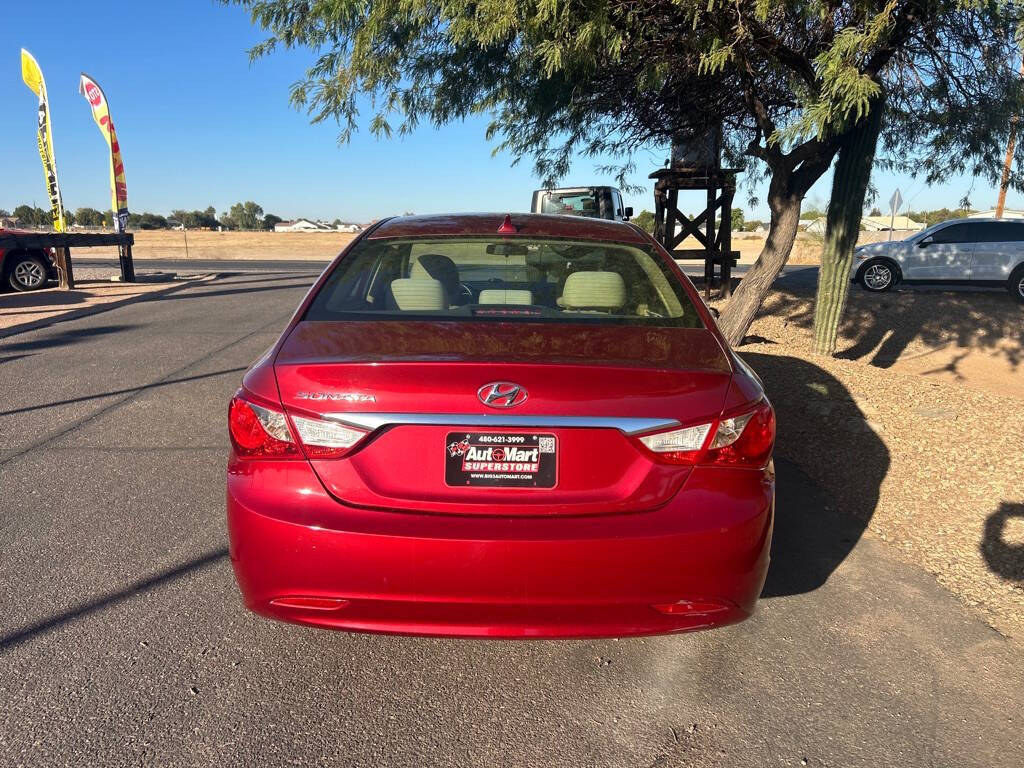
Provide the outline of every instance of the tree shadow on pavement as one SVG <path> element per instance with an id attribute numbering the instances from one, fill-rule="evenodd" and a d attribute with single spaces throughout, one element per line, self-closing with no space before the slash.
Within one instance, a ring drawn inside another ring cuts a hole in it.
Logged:
<path id="1" fill-rule="evenodd" d="M 232 283 L 227 283 L 212 290 L 200 290 L 189 292 L 181 292 L 174 294 L 160 297 L 161 301 L 201 300 L 218 297 L 231 296 L 285 290 L 292 290 L 308 288 L 316 277 L 315 275 L 310 275 L 305 278 L 289 278 L 289 282 L 279 282 L 273 285 L 254 287 L 244 287 L 234 288 Z"/>
<path id="2" fill-rule="evenodd" d="M 7 341 L 0 335 L 0 353 L 12 352 L 39 351 L 56 347 L 64 347 L 96 337 L 114 334 L 137 327 L 136 325 L 122 324 L 79 328 L 54 332 L 46 332 L 27 341 Z"/>
<path id="3" fill-rule="evenodd" d="M 804 593 L 821 587 L 858 542 L 877 506 L 881 486 L 890 466 L 889 449 L 869 425 L 847 389 L 829 373 L 807 361 L 787 356 L 763 354 L 743 354 L 743 358 L 757 371 L 776 410 L 778 426 L 776 454 L 778 482 L 771 565 L 762 597 L 774 597 Z M 856 462 L 839 460 L 837 448 L 841 445 L 843 454 L 857 456 Z"/>
<path id="4" fill-rule="evenodd" d="M 131 583 L 119 590 L 105 594 L 0 636 L 0 653 L 17 646 L 39 635 L 61 627 L 66 624 L 95 612 L 128 600 L 142 593 L 164 584 L 176 581 L 190 574 L 223 560 L 228 554 L 226 547 L 222 547 L 150 576 Z"/>
<path id="5" fill-rule="evenodd" d="M 68 290 L 55 287 L 48 289 L 15 293 L 5 293 L 0 296 L 0 308 L 7 309 L 19 309 L 43 307 L 56 308 L 62 308 L 84 303 L 90 298 L 90 294 L 86 291 L 76 289 Z"/>
<path id="6" fill-rule="evenodd" d="M 990 570 L 1005 580 L 1024 581 L 1024 543 L 1011 543 L 1006 540 L 1007 533 L 1006 528 L 1011 518 L 1018 518 L 1024 523 L 1024 503 L 1011 503 L 1003 502 L 997 511 L 986 520 L 981 545 L 981 552 Z"/>
<path id="7" fill-rule="evenodd" d="M 242 372 L 247 370 L 247 366 L 239 366 L 193 375 L 165 379 L 132 387 L 104 391 L 99 393 L 15 408 L 0 411 L 0 416 L 10 416 L 50 408 L 108 398 L 120 395 L 132 394 L 182 383 L 194 382 L 229 374 Z M 0 363 L 5 361 L 0 357 Z"/>

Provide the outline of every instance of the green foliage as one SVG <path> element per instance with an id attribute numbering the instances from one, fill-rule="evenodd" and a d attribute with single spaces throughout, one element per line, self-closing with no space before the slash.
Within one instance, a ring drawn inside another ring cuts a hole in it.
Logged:
<path id="1" fill-rule="evenodd" d="M 280 217 L 273 214 L 267 214 L 263 217 L 262 224 L 262 229 L 272 231 L 275 225 L 284 220 Z"/>
<path id="2" fill-rule="evenodd" d="M 262 228 L 263 210 L 258 204 L 252 201 L 248 201 L 244 203 L 240 202 L 232 205 L 229 211 L 221 217 L 221 223 L 226 229 L 245 230 L 258 230 Z"/>
<path id="3" fill-rule="evenodd" d="M 250 52 L 253 57 L 265 56 L 279 46 L 315 50 L 315 62 L 292 88 L 292 103 L 309 111 L 312 121 L 338 120 L 343 142 L 357 126 L 360 104 L 370 104 L 369 129 L 382 138 L 407 132 L 424 122 L 439 126 L 479 112 L 494 117 L 487 134 L 515 158 L 533 157 L 538 174 L 548 182 L 566 173 L 575 154 L 620 156 L 622 174 L 632 169 L 631 154 L 641 147 L 666 146 L 673 136 L 698 137 L 725 122 L 727 156 L 755 158 L 774 170 L 792 150 L 818 176 L 823 151 L 826 168 L 838 147 L 837 139 L 865 114 L 868 101 L 884 91 L 889 105 L 882 163 L 935 179 L 966 171 L 995 178 L 1009 117 L 1021 107 L 1021 86 L 1012 66 L 1015 33 L 1021 21 L 1021 0 L 996 3 L 983 0 L 803 0 L 781 3 L 758 0 L 654 0 L 639 3 L 605 0 L 560 3 L 549 0 L 464 0 L 367 3 L 353 0 L 236 0 L 270 36 Z M 1020 188 L 1024 179 L 1015 172 L 1013 184 Z"/>
<path id="4" fill-rule="evenodd" d="M 742 231 L 744 223 L 744 213 L 742 209 L 736 208 L 731 208 L 731 225 L 732 231 Z"/>
<path id="5" fill-rule="evenodd" d="M 944 208 L 929 211 L 907 212 L 907 216 L 913 220 L 924 224 L 928 226 L 947 220 L 967 217 L 972 211 L 966 208 L 958 208 L 954 209 Z"/>
<path id="6" fill-rule="evenodd" d="M 50 212 L 41 208 L 22 204 L 16 207 L 12 213 L 14 217 L 18 219 L 18 223 L 20 227 L 29 228 L 42 228 L 49 229 L 52 224 Z"/>
<path id="7" fill-rule="evenodd" d="M 632 223 L 649 233 L 654 234 L 655 220 L 654 214 L 650 211 L 645 209 L 646 210 L 642 210 L 631 219 Z"/>
<path id="8" fill-rule="evenodd" d="M 87 227 L 102 227 L 104 224 L 104 213 L 94 208 L 86 207 L 79 207 L 75 213 L 75 217 L 78 224 Z"/>
<path id="9" fill-rule="evenodd" d="M 171 212 L 171 218 L 176 221 L 186 229 L 203 229 L 201 228 L 216 229 L 219 225 L 213 205 L 203 211 L 197 210 L 190 211 L 182 210 L 175 210 Z"/>
<path id="10" fill-rule="evenodd" d="M 162 215 L 146 212 L 142 213 L 130 213 L 128 217 L 128 225 L 129 229 L 149 230 L 160 229 L 166 229 L 169 227 L 167 219 Z"/>

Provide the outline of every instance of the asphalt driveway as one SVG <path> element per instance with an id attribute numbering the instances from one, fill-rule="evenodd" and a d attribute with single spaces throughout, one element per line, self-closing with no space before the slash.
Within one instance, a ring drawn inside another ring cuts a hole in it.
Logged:
<path id="1" fill-rule="evenodd" d="M 0 720 L 0 765 L 87 765 L 602 766 L 929 765 L 1012 765 L 1024 754 L 1024 647 L 989 628 L 927 575 L 836 513 L 780 449 L 778 519 L 771 576 L 758 615 L 740 626 L 686 636 L 604 641 L 453 641 L 332 633 L 273 623 L 242 610 L 226 554 L 223 502 L 226 403 L 246 365 L 272 343 L 314 275 L 293 273 L 239 276 L 0 340 Z"/>

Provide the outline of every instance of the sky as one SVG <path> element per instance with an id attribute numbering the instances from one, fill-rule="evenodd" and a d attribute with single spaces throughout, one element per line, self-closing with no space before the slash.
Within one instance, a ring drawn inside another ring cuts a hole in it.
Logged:
<path id="1" fill-rule="evenodd" d="M 36 98 L 21 80 L 19 55 L 23 46 L 35 56 L 46 78 L 59 179 L 66 208 L 110 208 L 108 150 L 77 87 L 80 71 L 90 74 L 106 92 L 124 158 L 130 210 L 167 214 L 173 209 L 204 209 L 212 204 L 220 214 L 237 201 L 254 200 L 267 212 L 287 218 L 306 217 L 364 222 L 392 214 L 455 211 L 526 211 L 537 183 L 529 158 L 514 167 L 510 155 L 492 156 L 493 145 L 485 139 L 486 119 L 482 117 L 436 129 L 426 125 L 407 137 L 377 140 L 367 130 L 370 114 L 364 111 L 360 130 L 349 144 L 338 145 L 336 123 L 310 124 L 307 116 L 288 105 L 289 87 L 314 59 L 309 50 L 279 51 L 251 65 L 246 51 L 264 37 L 242 8 L 205 0 L 180 0 L 176 3 L 122 2 L 105 5 L 55 0 L 45 3 L 7 3 L 0 26 L 0 207 L 9 210 L 22 203 L 49 207 L 35 137 Z M 960 177 L 934 188 L 907 177 L 878 173 L 873 176 L 882 209 L 897 187 L 910 209 L 953 207 L 968 193 L 975 208 L 993 207 L 997 193 L 987 181 Z M 645 191 L 625 194 L 627 206 L 653 210 L 652 186 L 646 175 L 660 166 L 669 149 L 656 147 L 638 154 L 631 182 Z M 564 184 L 615 184 L 613 179 L 594 170 L 600 161 L 580 157 Z M 736 198 L 749 218 L 767 218 L 763 184 L 753 190 L 761 203 L 751 208 L 744 190 Z M 827 175 L 809 192 L 808 205 L 828 200 L 830 179 Z M 1024 196 L 1010 192 L 1007 205 L 1024 208 Z"/>

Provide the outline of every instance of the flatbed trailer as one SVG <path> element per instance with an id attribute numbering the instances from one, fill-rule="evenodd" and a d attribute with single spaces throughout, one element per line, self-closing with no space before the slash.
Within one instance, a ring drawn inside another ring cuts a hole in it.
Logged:
<path id="1" fill-rule="evenodd" d="M 114 246 L 119 247 L 119 260 L 122 280 L 126 282 L 135 282 L 135 277 L 132 253 L 134 238 L 132 233 L 82 233 L 36 232 L 0 230 L 0 250 L 6 251 L 15 250 L 48 251 L 52 248 L 59 278 L 59 286 L 63 289 L 74 289 L 74 281 L 71 248 Z"/>

